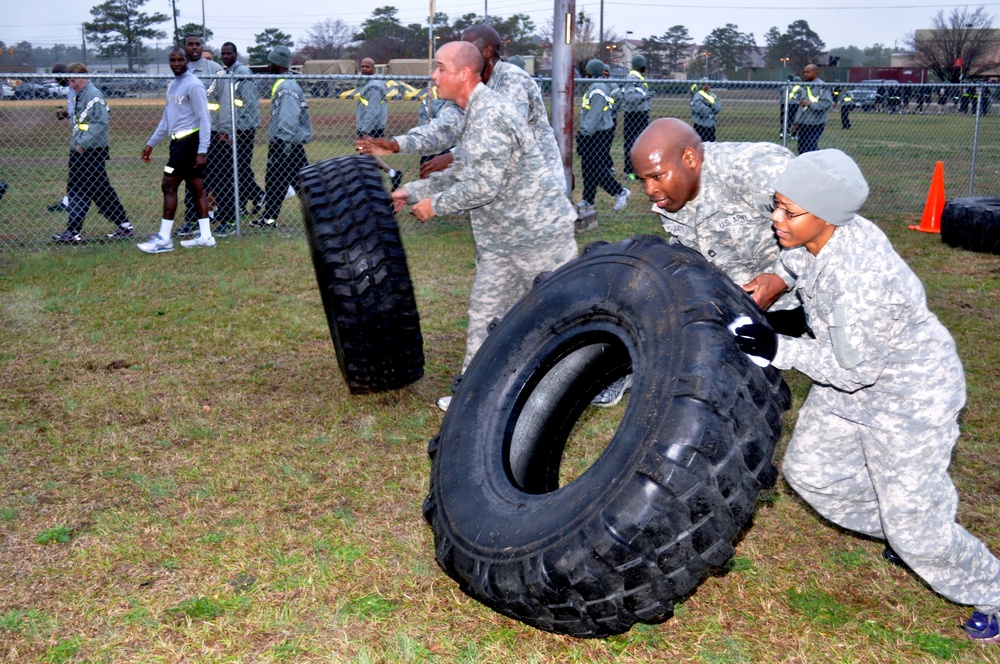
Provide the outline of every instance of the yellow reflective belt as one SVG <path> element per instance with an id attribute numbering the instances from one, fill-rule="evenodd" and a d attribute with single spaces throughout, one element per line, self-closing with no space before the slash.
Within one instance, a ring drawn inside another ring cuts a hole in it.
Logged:
<path id="1" fill-rule="evenodd" d="M 819 101 L 820 97 L 818 96 L 814 96 L 811 91 L 811 87 L 806 85 L 807 95 L 811 103 L 815 103 Z"/>
<path id="2" fill-rule="evenodd" d="M 211 102 L 209 102 L 207 106 L 210 111 L 218 111 L 220 108 L 220 104 Z"/>
<path id="3" fill-rule="evenodd" d="M 178 140 L 199 131 L 199 128 L 195 128 L 175 133 L 170 136 L 172 140 Z"/>
<path id="4" fill-rule="evenodd" d="M 234 105 L 238 107 L 242 107 L 244 104 L 244 102 L 243 101 L 239 99 L 235 99 L 234 101 Z"/>
<path id="5" fill-rule="evenodd" d="M 364 106 L 370 105 L 369 104 L 369 102 L 363 97 L 359 96 L 359 99 Z"/>
<path id="6" fill-rule="evenodd" d="M 83 123 L 77 124 L 77 128 L 81 130 L 82 131 L 88 131 L 89 129 L 89 124 Z"/>
<path id="7" fill-rule="evenodd" d="M 797 92 L 798 92 L 801 87 L 802 86 L 796 85 L 791 90 L 788 96 L 789 99 L 792 99 Z"/>
<path id="8" fill-rule="evenodd" d="M 278 79 L 272 87 L 270 95 L 271 99 L 273 99 L 277 88 L 282 83 L 287 79 Z"/>
<path id="9" fill-rule="evenodd" d="M 715 96 L 708 93 L 703 90 L 699 90 L 698 94 L 707 100 L 711 103 L 714 104 L 716 100 Z"/>

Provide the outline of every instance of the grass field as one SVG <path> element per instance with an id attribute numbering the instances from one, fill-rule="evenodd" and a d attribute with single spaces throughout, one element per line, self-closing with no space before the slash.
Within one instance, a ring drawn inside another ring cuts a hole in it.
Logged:
<path id="1" fill-rule="evenodd" d="M 639 625 L 627 634 L 598 641 L 548 635 L 500 616 L 464 596 L 435 565 L 431 535 L 420 514 L 429 470 L 426 447 L 443 417 L 434 406 L 462 362 L 466 300 L 475 265 L 468 227 L 452 222 L 404 235 L 425 336 L 426 376 L 411 387 L 388 394 L 350 397 L 339 374 L 305 243 L 298 233 L 224 240 L 216 250 L 146 256 L 130 245 L 80 247 L 72 250 L 0 254 L 0 661 L 21 662 L 908 662 L 1000 662 L 1000 647 L 971 644 L 958 629 L 969 612 L 934 595 L 913 576 L 880 561 L 880 544 L 842 532 L 819 519 L 781 482 L 762 498 L 755 521 L 728 568 L 709 578 L 663 625 Z M 936 237 L 905 230 L 913 216 L 883 215 L 876 218 L 926 285 L 931 307 L 954 334 L 968 374 L 969 399 L 951 472 L 961 492 L 960 521 L 1000 551 L 1000 457 L 996 454 L 1000 420 L 1000 257 L 948 249 Z M 627 217 L 601 214 L 601 227 L 589 239 L 612 240 L 657 229 L 635 195 Z M 584 446 L 599 451 L 621 410 L 587 414 Z M 791 371 L 787 376 L 799 407 L 809 382 Z"/>

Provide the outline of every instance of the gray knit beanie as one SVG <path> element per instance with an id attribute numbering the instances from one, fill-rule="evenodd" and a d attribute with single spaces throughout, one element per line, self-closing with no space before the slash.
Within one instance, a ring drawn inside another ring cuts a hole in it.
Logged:
<path id="1" fill-rule="evenodd" d="M 278 66 L 288 69 L 291 64 L 291 50 L 286 46 L 278 45 L 271 49 L 267 57 L 268 61 Z"/>
<path id="2" fill-rule="evenodd" d="M 604 64 L 601 60 L 595 59 L 591 59 L 587 63 L 585 68 L 588 74 L 594 77 L 599 77 L 602 75 L 604 68 Z"/>
<path id="3" fill-rule="evenodd" d="M 841 150 L 826 149 L 804 153 L 793 159 L 775 182 L 775 191 L 786 197 L 800 207 L 827 223 L 837 226 L 849 224 L 868 196 L 869 187 L 857 164 Z"/>
<path id="4" fill-rule="evenodd" d="M 508 58 L 508 63 L 516 66 L 522 69 L 526 69 L 526 65 L 525 61 L 521 56 L 517 55 L 513 55 Z"/>

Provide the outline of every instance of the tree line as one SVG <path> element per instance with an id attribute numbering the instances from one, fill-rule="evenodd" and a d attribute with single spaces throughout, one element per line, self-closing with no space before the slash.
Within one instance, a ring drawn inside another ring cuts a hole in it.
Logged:
<path id="1" fill-rule="evenodd" d="M 842 66 L 889 66 L 892 51 L 880 43 L 863 49 L 853 46 L 830 49 L 804 19 L 790 23 L 784 31 L 774 26 L 763 35 L 764 48 L 759 47 L 753 33 L 742 33 L 737 25 L 730 23 L 712 30 L 699 45 L 684 25 L 672 26 L 661 35 L 642 38 L 638 51 L 646 55 L 648 76 L 664 78 L 683 70 L 688 77 L 723 77 L 724 73 L 760 66 L 800 71 L 807 64 L 836 63 Z M 446 13 L 436 12 L 432 26 L 421 24 L 402 25 L 395 7 L 388 5 L 373 9 L 371 16 L 355 29 L 341 20 L 327 19 L 312 26 L 293 55 L 294 64 L 311 59 L 359 59 L 367 56 L 380 63 L 397 58 L 428 58 L 431 39 L 436 45 L 458 39 L 467 28 L 485 20 L 473 12 L 452 20 Z M 57 45 L 49 49 L 32 47 L 27 41 L 9 47 L 0 40 L 0 71 L 6 65 L 46 67 L 57 61 L 85 60 L 88 45 L 101 60 L 120 60 L 129 71 L 150 61 L 149 43 L 167 39 L 167 32 L 155 27 L 169 20 L 163 13 L 145 13 L 142 8 L 150 0 L 108 0 L 90 9 L 92 20 L 84 23 L 84 45 Z M 939 10 L 931 21 L 932 27 L 909 35 L 904 42 L 912 54 L 914 66 L 927 68 L 942 81 L 955 82 L 990 72 L 1000 66 L 1000 32 L 992 29 L 992 17 L 982 8 L 960 7 L 947 14 Z M 487 20 L 500 34 L 506 54 L 539 55 L 551 47 L 553 30 L 550 18 L 540 29 L 525 13 L 506 17 L 490 16 Z M 588 59 L 597 58 L 608 62 L 620 60 L 623 39 L 612 30 L 598 36 L 593 18 L 581 10 L 575 18 L 574 56 L 581 72 Z M 255 35 L 255 44 L 246 49 L 251 64 L 264 64 L 269 50 L 278 45 L 296 47 L 292 36 L 277 28 L 268 28 Z M 211 47 L 213 31 L 198 23 L 175 26 L 173 41 L 179 44 L 187 33 L 203 35 L 206 46 Z"/>

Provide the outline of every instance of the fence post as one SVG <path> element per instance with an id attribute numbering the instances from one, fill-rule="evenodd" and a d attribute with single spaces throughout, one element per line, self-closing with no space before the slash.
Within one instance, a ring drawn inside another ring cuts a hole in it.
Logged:
<path id="1" fill-rule="evenodd" d="M 972 198 L 975 174 L 978 143 L 978 139 L 980 124 L 981 111 L 983 104 L 983 88 L 980 86 L 976 86 L 976 110 L 972 151 L 968 191 L 968 196 Z"/>
<path id="2" fill-rule="evenodd" d="M 241 211 L 242 206 L 240 203 L 239 177 L 237 123 L 235 100 L 235 84 L 233 75 L 230 71 L 228 79 L 229 91 L 230 121 L 230 126 L 229 131 L 233 173 L 233 186 L 234 208 L 236 231 L 237 236 L 241 233 Z"/>

